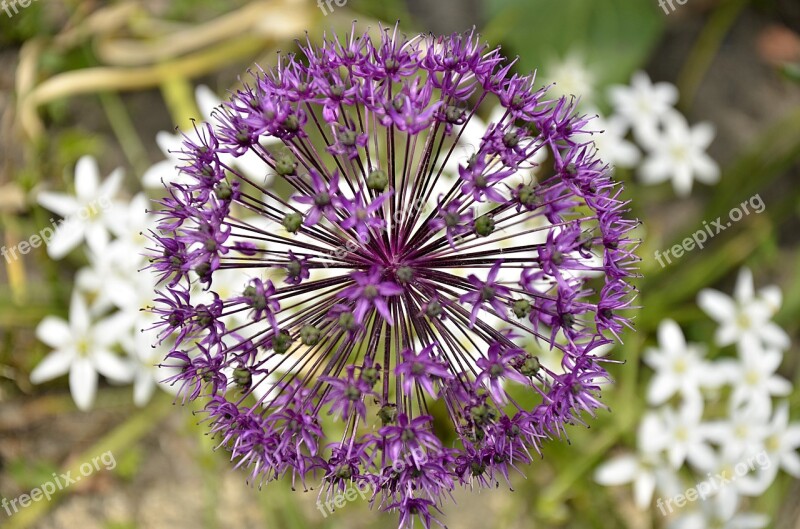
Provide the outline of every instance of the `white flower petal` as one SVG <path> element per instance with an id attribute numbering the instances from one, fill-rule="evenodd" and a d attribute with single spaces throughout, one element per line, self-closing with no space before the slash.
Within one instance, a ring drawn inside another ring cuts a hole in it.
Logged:
<path id="1" fill-rule="evenodd" d="M 84 298 L 75 290 L 71 296 L 69 320 L 73 333 L 73 337 L 76 338 L 86 337 L 90 327 L 90 316 L 87 305 Z"/>
<path id="2" fill-rule="evenodd" d="M 646 509 L 650 506 L 655 488 L 656 482 L 655 477 L 652 473 L 646 472 L 641 472 L 634 484 L 634 501 L 637 507 L 642 510 Z"/>
<path id="3" fill-rule="evenodd" d="M 79 210 L 80 206 L 73 196 L 67 194 L 43 191 L 37 195 L 37 202 L 46 209 L 63 217 L 68 217 L 75 214 Z"/>
<path id="4" fill-rule="evenodd" d="M 151 399 L 156 387 L 156 383 L 152 372 L 146 368 L 138 369 L 134 383 L 134 392 L 133 396 L 134 404 L 139 407 L 145 406 Z"/>
<path id="5" fill-rule="evenodd" d="M 789 474 L 795 478 L 800 479 L 800 456 L 795 452 L 788 452 L 783 454 L 780 461 L 781 467 L 785 472 Z"/>
<path id="6" fill-rule="evenodd" d="M 673 320 L 668 319 L 663 321 L 659 324 L 658 331 L 658 339 L 659 345 L 662 349 L 673 352 L 681 352 L 685 350 L 687 345 L 682 331 L 679 325 Z"/>
<path id="7" fill-rule="evenodd" d="M 636 436 L 637 440 L 637 445 L 640 452 L 646 455 L 655 454 L 664 448 L 664 424 L 661 415 L 653 411 L 649 411 L 644 414 L 640 421 Z"/>
<path id="8" fill-rule="evenodd" d="M 718 165 L 712 158 L 705 154 L 701 154 L 693 159 L 694 177 L 699 181 L 705 184 L 716 184 L 720 179 L 720 170 Z"/>
<path id="9" fill-rule="evenodd" d="M 195 98 L 199 109 L 205 121 L 210 121 L 213 110 L 220 105 L 222 102 L 218 96 L 207 86 L 203 85 L 198 85 L 195 90 Z"/>
<path id="10" fill-rule="evenodd" d="M 91 156 L 83 156 L 78 161 L 76 165 L 74 178 L 76 195 L 84 205 L 94 199 L 98 191 L 100 175 L 97 161 Z"/>
<path id="11" fill-rule="evenodd" d="M 74 222 L 66 222 L 59 225 L 47 246 L 47 252 L 50 257 L 55 260 L 62 259 L 74 249 L 84 240 L 85 230 L 83 226 Z"/>
<path id="12" fill-rule="evenodd" d="M 161 131 L 156 134 L 156 142 L 165 157 L 172 160 L 173 166 L 179 155 L 178 151 L 182 149 L 183 137 L 181 134 L 173 134 Z"/>
<path id="13" fill-rule="evenodd" d="M 699 292 L 697 299 L 698 306 L 713 319 L 718 322 L 729 321 L 736 318 L 736 305 L 732 298 L 721 292 L 711 289 L 704 289 Z"/>
<path id="14" fill-rule="evenodd" d="M 750 513 L 741 513 L 743 514 L 738 514 L 730 521 L 729 525 L 730 529 L 762 529 L 768 525 L 770 521 L 770 517 L 764 514 Z"/>
<path id="15" fill-rule="evenodd" d="M 72 365 L 69 376 L 69 384 L 71 393 L 74 401 L 79 409 L 85 411 L 91 407 L 95 397 L 97 386 L 98 376 L 91 361 L 87 358 L 77 358 Z"/>
<path id="16" fill-rule="evenodd" d="M 124 178 L 124 169 L 118 168 L 111 172 L 102 184 L 98 192 L 98 196 L 110 200 L 114 199 L 118 193 Z M 103 207 L 103 204 L 99 204 L 99 207 Z"/>
<path id="17" fill-rule="evenodd" d="M 739 504 L 739 494 L 735 486 L 730 486 L 730 482 L 727 486 L 722 487 L 715 497 L 715 503 L 718 516 L 723 520 L 729 520 L 735 513 Z"/>
<path id="18" fill-rule="evenodd" d="M 648 387 L 647 394 L 647 400 L 649 404 L 656 406 L 662 404 L 675 394 L 681 382 L 669 373 L 658 373 L 651 381 Z"/>
<path id="19" fill-rule="evenodd" d="M 775 375 L 770 377 L 767 383 L 767 388 L 770 395 L 781 397 L 790 395 L 792 391 L 793 387 L 791 383 L 782 377 Z"/>
<path id="20" fill-rule="evenodd" d="M 55 349 L 71 344 L 72 340 L 72 333 L 70 328 L 66 321 L 52 316 L 47 316 L 38 325 L 36 331 L 36 335 L 39 340 L 45 344 Z"/>
<path id="21" fill-rule="evenodd" d="M 118 356 L 106 350 L 98 350 L 93 353 L 92 358 L 97 371 L 109 379 L 115 382 L 124 383 L 130 382 L 134 374 L 133 369 L 129 362 L 125 361 Z"/>
<path id="22" fill-rule="evenodd" d="M 745 304 L 750 302 L 754 296 L 754 285 L 752 272 L 748 267 L 743 267 L 739 272 L 734 291 L 734 298 L 741 304 Z"/>
<path id="23" fill-rule="evenodd" d="M 712 142 L 715 136 L 715 128 L 712 123 L 703 122 L 694 125 L 691 130 L 691 142 L 696 146 L 702 149 L 706 149 Z"/>
<path id="24" fill-rule="evenodd" d="M 92 252 L 97 253 L 103 253 L 107 248 L 110 240 L 110 236 L 108 231 L 104 224 L 97 222 L 93 222 L 86 227 L 86 242 Z"/>
<path id="25" fill-rule="evenodd" d="M 693 178 L 691 168 L 682 164 L 680 165 L 676 165 L 673 169 L 674 172 L 672 178 L 673 188 L 678 196 L 685 197 L 690 196 L 693 185 Z"/>
<path id="26" fill-rule="evenodd" d="M 768 286 L 760 289 L 758 294 L 767 305 L 773 314 L 778 311 L 782 304 L 782 293 L 779 287 L 772 285 L 774 286 Z"/>
<path id="27" fill-rule="evenodd" d="M 641 182 L 646 185 L 654 185 L 659 184 L 668 180 L 670 176 L 669 172 L 671 167 L 668 161 L 661 157 L 654 157 L 646 160 L 639 168 L 637 173 Z"/>
<path id="28" fill-rule="evenodd" d="M 773 322 L 768 322 L 759 329 L 760 334 L 767 345 L 774 347 L 780 350 L 787 350 L 791 345 L 791 341 L 789 335 L 779 326 Z"/>
<path id="29" fill-rule="evenodd" d="M 174 160 L 169 159 L 157 163 L 153 165 L 146 171 L 142 177 L 142 185 L 148 189 L 155 189 L 163 187 L 162 181 L 168 183 L 172 182 L 177 177 L 178 171 Z"/>
<path id="30" fill-rule="evenodd" d="M 596 470 L 594 476 L 594 480 L 598 483 L 605 486 L 614 486 L 621 485 L 633 482 L 639 472 L 639 465 L 635 456 L 631 455 L 623 455 L 610 460 L 600 465 Z"/>
<path id="31" fill-rule="evenodd" d="M 39 384 L 66 374 L 70 370 L 70 366 L 74 358 L 73 352 L 69 350 L 60 350 L 52 352 L 43 359 L 34 369 L 30 375 L 30 381 L 34 384 Z"/>
<path id="32" fill-rule="evenodd" d="M 739 340 L 741 333 L 739 327 L 732 323 L 724 323 L 715 331 L 715 343 L 720 346 L 725 346 L 730 345 Z"/>

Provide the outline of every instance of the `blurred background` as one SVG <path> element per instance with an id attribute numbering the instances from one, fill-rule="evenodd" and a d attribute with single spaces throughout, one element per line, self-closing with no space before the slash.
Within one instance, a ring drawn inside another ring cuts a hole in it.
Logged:
<path id="1" fill-rule="evenodd" d="M 112 1 L 6 0 L 0 6 L 0 239 L 6 251 L 0 273 L 0 500 L 18 497 L 110 451 L 115 464 L 100 467 L 79 482 L 17 511 L 0 508 L 0 527 L 112 529 L 274 527 L 299 528 L 396 527 L 396 517 L 374 511 L 359 498 L 330 514 L 317 508 L 315 492 L 292 491 L 288 482 L 273 483 L 261 490 L 248 487 L 193 414 L 156 386 L 155 360 L 136 356 L 136 331 L 106 337 L 135 372 L 127 382 L 101 378 L 95 395 L 74 396 L 66 376 L 30 376 L 59 344 L 49 328 L 79 325 L 72 295 L 81 293 L 93 319 L 125 311 L 114 295 L 137 286 L 131 275 L 141 263 L 135 251 L 109 269 L 87 250 L 96 235 L 89 229 L 48 248 L 31 238 L 54 224 L 67 197 L 109 191 L 116 168 L 125 172 L 112 198 L 131 207 L 106 235 L 116 243 L 134 237 L 145 223 L 132 212 L 138 200 L 159 195 L 152 178 L 175 164 L 168 151 L 174 132 L 203 117 L 252 65 L 273 66 L 277 52 L 296 50 L 295 38 L 319 41 L 324 31 L 343 34 L 355 19 L 360 29 L 398 23 L 405 33 L 461 31 L 476 27 L 490 45 L 502 45 L 521 73 L 536 69 L 543 85 L 555 82 L 554 91 L 580 96 L 583 112 L 600 115 L 606 132 L 595 140 L 626 186 L 643 242 L 636 327 L 611 354 L 626 361 L 611 368 L 616 381 L 602 396 L 611 409 L 570 432 L 570 443 L 545 444 L 542 458 L 512 477 L 513 490 L 459 491 L 441 519 L 451 528 L 503 527 L 507 528 L 800 527 L 800 422 L 798 335 L 800 305 L 800 2 L 793 0 L 562 0 L 341 0 L 329 4 L 292 0 L 245 1 L 193 0 Z M 663 502 L 760 453 L 766 459 L 710 498 L 665 511 Z M 656 139 L 637 132 L 637 121 L 660 93 L 670 109 Z M 732 222 L 700 248 L 688 249 L 684 239 L 718 219 Z M 687 379 L 694 382 L 702 403 L 685 404 Z M 686 249 L 665 265 L 656 257 L 678 244 Z M 754 351 L 741 346 L 746 335 L 764 340 Z M 754 206 L 737 220 L 731 212 L 746 202 Z M 654 444 L 646 428 L 654 423 L 661 442 Z M 76 186 L 79 172 L 89 184 Z"/>

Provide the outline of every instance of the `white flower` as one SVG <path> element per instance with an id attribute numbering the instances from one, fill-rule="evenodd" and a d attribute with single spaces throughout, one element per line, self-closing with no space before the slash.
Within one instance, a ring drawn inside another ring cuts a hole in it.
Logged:
<path id="1" fill-rule="evenodd" d="M 783 356 L 781 352 L 777 350 L 763 348 L 759 342 L 752 338 L 747 338 L 739 343 L 739 358 L 738 371 L 733 379 L 734 387 L 731 397 L 731 404 L 734 408 L 744 406 L 758 414 L 770 414 L 772 404 L 771 397 L 783 397 L 789 395 L 792 389 L 791 383 L 776 373 L 782 361 Z"/>
<path id="2" fill-rule="evenodd" d="M 148 211 L 150 202 L 144 193 L 139 193 L 131 199 L 127 206 L 117 208 L 114 216 L 110 221 L 110 229 L 116 238 L 115 243 L 126 245 L 131 251 L 131 257 L 144 260 L 145 247 L 148 241 L 147 236 L 151 229 L 155 229 L 157 222 L 157 217 Z"/>
<path id="3" fill-rule="evenodd" d="M 179 183 L 186 183 L 187 176 L 175 169 L 183 164 L 180 153 L 183 148 L 183 141 L 186 139 L 180 134 L 173 134 L 161 131 L 156 134 L 155 141 L 162 153 L 167 158 L 151 166 L 142 176 L 142 185 L 146 188 L 161 188 L 164 184 Z"/>
<path id="4" fill-rule="evenodd" d="M 653 83 L 645 72 L 640 71 L 633 74 L 630 86 L 616 85 L 609 88 L 609 98 L 617 115 L 628 125 L 632 127 L 635 134 L 656 128 L 662 117 L 672 109 L 678 99 L 678 90 L 674 85 L 665 82 Z"/>
<path id="5" fill-rule="evenodd" d="M 707 440 L 708 432 L 706 425 L 702 423 L 703 413 L 702 401 L 698 399 L 690 399 L 685 401 L 677 412 L 670 407 L 666 407 L 661 410 L 662 427 L 661 434 L 664 438 L 663 443 L 667 452 L 668 460 L 674 469 L 679 469 L 687 459 L 691 465 L 697 469 L 706 470 L 712 465 L 715 455 Z"/>
<path id="6" fill-rule="evenodd" d="M 99 373 L 114 381 L 124 383 L 130 381 L 132 374 L 130 366 L 112 352 L 111 348 L 119 336 L 110 319 L 92 323 L 85 300 L 75 291 L 71 300 L 69 322 L 48 315 L 38 326 L 36 332 L 38 339 L 54 349 L 32 372 L 30 378 L 32 383 L 38 384 L 69 373 L 69 384 L 72 396 L 79 409 L 86 410 L 91 406 L 95 396 Z"/>
<path id="7" fill-rule="evenodd" d="M 707 289 L 700 291 L 697 301 L 700 308 L 719 324 L 715 337 L 716 344 L 725 346 L 751 338 L 755 338 L 771 348 L 785 350 L 789 348 L 790 340 L 786 332 L 770 320 L 781 305 L 781 293 L 777 286 L 767 287 L 759 291 L 758 296 L 754 291 L 752 272 L 747 268 L 742 268 L 739 273 L 733 298 L 717 290 Z"/>
<path id="8" fill-rule="evenodd" d="M 122 169 L 116 169 L 101 184 L 99 170 L 96 160 L 90 156 L 84 156 L 77 161 L 74 178 L 75 196 L 63 193 L 42 192 L 37 196 L 38 204 L 66 219 L 58 227 L 48 245 L 48 254 L 54 259 L 62 258 L 84 241 L 95 251 L 104 251 L 110 238 L 108 232 L 109 224 L 113 216 L 113 200 L 122 184 L 123 174 Z"/>
<path id="9" fill-rule="evenodd" d="M 713 126 L 708 123 L 701 123 L 690 127 L 683 115 L 677 112 L 670 112 L 662 118 L 664 128 L 654 128 L 641 132 L 639 141 L 648 152 L 648 156 L 639 168 L 638 175 L 641 181 L 648 186 L 671 180 L 675 191 L 679 196 L 689 196 L 694 179 L 706 184 L 715 184 L 719 179 L 720 173 L 718 165 L 705 151 L 711 143 L 715 134 Z"/>
<path id="10" fill-rule="evenodd" d="M 183 143 L 186 139 L 183 134 L 172 134 L 161 131 L 156 136 L 156 142 L 166 159 L 151 166 L 142 177 L 142 185 L 147 188 L 159 188 L 163 186 L 162 180 L 167 183 L 181 182 L 188 178 L 175 168 L 183 164 L 180 152 L 184 148 Z M 220 160 L 223 164 L 234 167 L 245 176 L 258 182 L 262 185 L 268 185 L 270 176 L 265 169 L 265 165 L 263 161 L 251 148 L 246 153 L 239 157 L 229 154 L 219 153 Z M 196 88 L 195 97 L 203 121 L 212 122 L 212 113 L 223 103 L 212 90 L 202 84 Z M 262 138 L 261 146 L 280 143 L 280 139 L 271 136 Z M 197 136 L 193 130 L 184 131 L 188 137 L 193 139 Z"/>
<path id="11" fill-rule="evenodd" d="M 592 101 L 594 97 L 596 79 L 594 74 L 588 67 L 585 61 L 577 54 L 573 53 L 561 60 L 550 64 L 546 69 L 546 80 L 555 84 L 548 92 L 548 96 L 574 96 L 580 98 L 583 103 Z"/>
<path id="12" fill-rule="evenodd" d="M 739 513 L 731 514 L 722 512 L 719 499 L 715 498 L 699 502 L 699 509 L 683 514 L 676 518 L 668 525 L 668 529 L 761 529 L 767 526 L 770 520 L 769 516 L 757 513 Z"/>
<path id="13" fill-rule="evenodd" d="M 598 152 L 599 156 L 604 162 L 614 166 L 629 168 L 635 166 L 640 158 L 640 153 L 634 144 L 625 139 L 627 130 L 624 121 L 618 116 L 606 118 L 599 115 L 590 121 L 589 126 L 599 132 L 579 134 L 576 142 L 593 142 Z"/>
<path id="14" fill-rule="evenodd" d="M 780 467 L 794 477 L 800 479 L 800 457 L 797 452 L 800 447 L 800 423 L 789 423 L 789 409 L 788 404 L 784 402 L 777 408 L 773 417 L 769 424 L 767 436 L 764 442 L 764 447 L 770 459 L 769 471 L 777 473 Z"/>
<path id="15" fill-rule="evenodd" d="M 134 372 L 133 379 L 133 399 L 136 406 L 142 407 L 148 403 L 157 387 L 173 394 L 177 394 L 177 388 L 171 386 L 164 381 L 178 372 L 178 368 L 157 366 L 163 360 L 169 351 L 166 345 L 157 345 L 159 330 L 152 326 L 158 321 L 151 313 L 141 312 L 141 316 L 133 322 L 129 332 L 121 339 L 121 345 L 131 358 Z"/>
<path id="16" fill-rule="evenodd" d="M 710 422 L 707 427 L 708 436 L 713 442 L 721 447 L 723 453 L 732 458 L 739 457 L 743 454 L 761 451 L 765 439 L 768 433 L 767 421 L 769 416 L 756 409 L 736 408 L 731 411 L 728 420 Z"/>
<path id="17" fill-rule="evenodd" d="M 660 421 L 658 417 L 652 413 L 648 413 L 643 418 L 637 433 L 638 453 L 635 455 L 629 454 L 618 456 L 600 465 L 595 471 L 594 478 L 597 483 L 606 486 L 616 486 L 632 483 L 634 490 L 634 500 L 637 507 L 643 510 L 650 506 L 656 488 L 669 495 L 676 493 L 679 489 L 677 478 L 671 468 L 661 460 L 660 453 L 664 448 L 662 435 L 659 435 Z"/>
<path id="18" fill-rule="evenodd" d="M 98 253 L 86 250 L 89 265 L 78 270 L 75 277 L 75 288 L 85 299 L 90 300 L 89 307 L 91 314 L 97 316 L 108 312 L 113 306 L 111 293 L 115 290 L 111 284 L 117 277 L 114 261 L 111 257 L 111 252 L 105 251 Z"/>
<path id="19" fill-rule="evenodd" d="M 146 277 L 153 275 L 148 271 L 140 271 L 144 266 L 143 247 L 134 247 L 122 238 L 111 242 L 105 251 L 99 253 L 87 252 L 90 265 L 80 269 L 76 275 L 75 285 L 77 290 L 85 295 L 86 299 L 92 300 L 91 307 L 92 314 L 101 314 L 113 307 L 123 309 L 132 307 L 134 312 L 144 307 L 140 302 L 146 296 L 152 299 L 154 282 L 146 283 Z"/>
<path id="20" fill-rule="evenodd" d="M 723 521 L 730 520 L 735 514 L 740 503 L 741 496 L 757 497 L 763 494 L 772 482 L 764 480 L 765 467 L 759 463 L 759 453 L 749 452 L 735 456 L 723 453 L 717 458 L 710 472 L 706 472 L 705 481 L 711 488 L 711 493 L 714 497 L 715 519 Z"/>
<path id="21" fill-rule="evenodd" d="M 665 320 L 660 323 L 658 330 L 659 348 L 648 348 L 644 355 L 644 362 L 656 372 L 648 387 L 647 402 L 653 405 L 660 405 L 678 393 L 685 399 L 700 400 L 700 387 L 721 385 L 729 370 L 713 368 L 703 358 L 704 350 L 696 344 L 687 344 L 680 328 L 673 320 Z"/>

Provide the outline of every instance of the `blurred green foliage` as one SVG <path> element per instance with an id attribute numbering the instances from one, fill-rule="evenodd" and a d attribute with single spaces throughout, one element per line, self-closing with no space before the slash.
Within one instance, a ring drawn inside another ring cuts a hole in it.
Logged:
<path id="1" fill-rule="evenodd" d="M 597 1 L 575 0 L 488 0 L 490 21 L 482 32 L 489 41 L 506 43 L 512 52 L 518 54 L 521 71 L 534 70 L 573 53 L 578 53 L 591 68 L 601 85 L 617 82 L 625 82 L 634 70 L 643 66 L 661 35 L 665 19 L 655 3 L 638 0 L 609 0 Z"/>

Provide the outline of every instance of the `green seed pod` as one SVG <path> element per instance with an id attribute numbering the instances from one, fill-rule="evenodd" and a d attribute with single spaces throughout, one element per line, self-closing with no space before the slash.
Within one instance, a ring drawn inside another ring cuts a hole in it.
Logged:
<path id="1" fill-rule="evenodd" d="M 388 176 L 386 172 L 382 170 L 378 169 L 371 172 L 367 179 L 367 185 L 369 189 L 380 192 L 384 191 L 388 185 Z"/>
<path id="2" fill-rule="evenodd" d="M 474 225 L 474 230 L 477 236 L 481 237 L 485 237 L 489 235 L 494 232 L 495 226 L 495 222 L 493 216 L 489 214 L 484 214 L 476 219 Z"/>
<path id="3" fill-rule="evenodd" d="M 295 233 L 299 230 L 301 226 L 303 221 L 303 216 L 299 213 L 294 212 L 286 215 L 283 220 L 282 223 L 284 227 L 287 231 L 291 233 Z"/>

